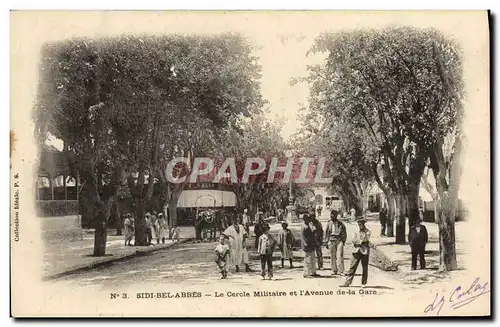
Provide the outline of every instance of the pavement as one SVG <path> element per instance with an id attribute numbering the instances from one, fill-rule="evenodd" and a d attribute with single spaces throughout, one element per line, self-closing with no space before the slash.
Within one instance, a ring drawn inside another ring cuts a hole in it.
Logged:
<path id="1" fill-rule="evenodd" d="M 106 249 L 106 256 L 98 257 L 93 256 L 94 240 L 93 230 L 84 230 L 83 240 L 74 242 L 46 244 L 44 253 L 43 264 L 43 279 L 51 279 L 58 278 L 65 275 L 77 273 L 86 270 L 95 268 L 118 261 L 130 259 L 135 257 L 151 254 L 158 251 L 167 249 L 175 245 L 171 240 L 166 240 L 165 244 L 160 243 L 147 246 L 124 246 L 124 236 L 116 236 L 116 229 L 108 230 Z M 194 228 L 188 227 L 180 227 L 180 243 L 186 242 L 192 240 L 195 235 Z"/>
<path id="2" fill-rule="evenodd" d="M 213 249 L 217 243 L 194 243 L 194 227 L 182 227 L 180 235 L 182 244 L 173 244 L 171 240 L 167 240 L 166 244 L 157 244 L 147 247 L 129 247 L 124 246 L 123 236 L 108 236 L 107 253 L 105 257 L 92 257 L 93 247 L 93 234 L 86 234 L 83 241 L 73 242 L 69 245 L 52 245 L 46 249 L 45 258 L 44 275 L 45 279 L 62 279 L 66 276 L 71 279 L 76 275 L 76 280 L 86 280 L 96 273 L 100 275 L 104 272 L 118 270 L 123 272 L 110 274 L 105 280 L 112 280 L 114 275 L 118 276 L 145 271 L 157 271 L 162 276 L 174 282 L 180 279 L 200 278 L 210 271 L 211 278 L 219 278 L 213 264 Z M 427 269 L 411 271 L 410 262 L 411 255 L 408 244 L 399 245 L 394 243 L 394 238 L 379 236 L 380 226 L 376 216 L 372 215 L 368 219 L 366 226 L 372 231 L 372 243 L 392 261 L 398 265 L 397 272 L 386 272 L 373 267 L 374 271 L 391 275 L 390 279 L 415 287 L 425 282 L 438 282 L 447 276 L 439 272 L 438 230 L 436 224 L 426 223 L 429 234 L 429 242 L 427 248 Z M 348 269 L 350 255 L 352 248 L 349 240 L 357 227 L 356 223 L 344 221 L 347 228 L 348 238 L 344 254 L 345 269 Z M 247 240 L 247 246 L 250 250 L 250 259 L 255 261 L 253 265 L 258 271 L 260 263 L 257 254 L 253 251 L 254 236 Z M 298 238 L 302 222 L 292 223 L 288 226 Z M 460 235 L 467 227 L 467 223 L 456 223 L 456 234 Z M 298 247 L 294 253 L 294 261 L 302 262 L 303 254 Z M 270 224 L 272 234 L 277 234 L 281 228 L 280 222 Z M 325 262 L 325 268 L 329 267 L 329 253 L 323 246 L 323 255 Z M 283 270 L 285 276 L 301 270 L 302 265 L 297 263 L 297 269 Z M 324 214 L 319 218 L 325 229 L 328 219 L 328 214 Z M 457 251 L 463 254 L 465 250 L 461 242 L 457 239 Z M 276 265 L 280 264 L 278 251 L 273 255 Z M 156 261 L 158 268 L 150 268 Z M 144 258 L 140 257 L 148 254 L 154 254 Z M 91 280 L 100 279 L 92 276 Z"/>
<path id="3" fill-rule="evenodd" d="M 410 300 L 412 304 L 405 307 L 404 314 L 422 316 L 438 293 L 444 295 L 459 284 L 470 283 L 470 269 L 464 269 L 463 257 L 470 256 L 470 248 L 465 247 L 460 237 L 471 231 L 471 223 L 457 222 L 456 228 L 459 271 L 441 272 L 437 269 L 439 262 L 437 225 L 426 222 L 430 240 L 426 251 L 427 269 L 411 271 L 409 245 L 394 245 L 394 238 L 380 237 L 380 224 L 373 218 L 366 223 L 372 234 L 372 242 L 400 266 L 397 271 L 387 271 L 370 265 L 368 271 L 368 284 L 361 286 L 361 266 L 357 271 L 350 288 L 339 288 L 345 281 L 345 277 L 331 275 L 331 263 L 328 252 L 323 247 L 324 269 L 318 270 L 318 278 L 303 278 L 303 251 L 294 251 L 293 269 L 287 261 L 282 269 L 279 252 L 273 254 L 273 278 L 262 280 L 260 273 L 260 261 L 253 247 L 253 235 L 248 241 L 251 272 L 245 272 L 242 266 L 239 272 L 229 265 L 228 278 L 221 280 L 216 264 L 214 252 L 217 242 L 191 242 L 186 229 L 181 235 L 185 242 L 169 246 L 145 256 L 132 255 L 122 260 L 116 260 L 97 266 L 61 274 L 44 283 L 44 289 L 40 292 L 41 302 L 50 308 L 69 307 L 80 316 L 175 316 L 207 316 L 218 317 L 228 311 L 237 316 L 256 316 L 248 310 L 253 309 L 260 316 L 286 316 L 301 311 L 294 308 L 307 308 L 307 316 L 324 316 L 326 311 L 331 316 L 350 316 L 357 317 L 368 314 L 352 308 L 369 307 L 372 313 L 382 316 L 397 316 L 402 313 L 398 301 Z M 346 222 L 348 236 L 344 258 L 345 270 L 349 268 L 351 236 L 358 224 Z M 85 251 L 69 250 L 72 246 L 66 252 L 73 253 L 73 262 L 80 262 L 93 251 L 90 237 Z M 108 245 L 108 252 L 116 257 L 119 250 L 126 251 L 119 238 L 111 236 Z M 476 300 L 465 309 L 461 309 L 464 315 L 478 307 L 484 309 L 486 298 L 482 301 Z M 287 293 L 287 298 L 269 301 L 267 293 Z M 442 311 L 454 315 L 454 308 L 445 306 Z M 300 229 L 300 222 L 291 226 L 294 233 Z M 134 302 L 129 299 L 155 299 L 147 302 Z M 280 224 L 272 224 L 272 232 L 278 232 Z M 192 296 L 198 297 L 201 302 L 193 302 Z M 68 266 L 67 260 L 58 269 Z M 251 301 L 257 296 L 262 297 L 259 301 Z M 370 300 L 369 296 L 384 296 Z M 93 263 L 99 258 L 91 258 Z M 437 315 L 435 311 L 427 314 Z"/>
<path id="4" fill-rule="evenodd" d="M 428 255 L 428 270 L 409 271 L 410 255 L 408 245 L 395 245 L 392 238 L 377 236 L 380 227 L 377 221 L 368 221 L 367 226 L 372 232 L 373 240 L 387 254 L 401 265 L 397 271 L 386 271 L 369 265 L 367 285 L 361 286 L 361 268 L 359 267 L 350 288 L 339 288 L 345 281 L 345 277 L 331 275 L 331 263 L 328 254 L 324 252 L 324 269 L 318 270 L 319 278 L 303 278 L 303 252 L 294 251 L 293 269 L 287 261 L 282 269 L 278 251 L 273 256 L 273 278 L 262 280 L 260 273 L 260 261 L 252 246 L 249 247 L 251 272 L 237 271 L 229 265 L 228 278 L 221 280 L 215 261 L 214 250 L 217 242 L 184 242 L 147 256 L 137 256 L 98 267 L 60 276 L 44 283 L 43 292 L 38 293 L 48 308 L 70 307 L 76 315 L 80 316 L 181 317 L 219 317 L 228 313 L 240 317 L 290 316 L 299 313 L 305 317 L 317 316 L 360 317 L 375 313 L 379 316 L 397 316 L 403 314 L 411 316 L 436 315 L 435 311 L 426 314 L 427 309 L 440 291 L 443 296 L 459 284 L 471 283 L 469 270 L 460 270 L 469 274 L 460 279 L 455 279 L 457 271 L 440 273 L 437 269 L 437 226 L 427 223 L 430 239 Z M 467 252 L 459 237 L 471 227 L 460 222 L 456 224 L 458 261 Z M 485 310 L 487 298 L 483 296 L 483 302 L 477 300 L 460 310 L 464 315 L 477 309 Z M 458 314 L 452 307 L 445 305 L 441 314 Z M 351 253 L 345 251 L 344 266 L 348 268 Z M 288 295 L 281 298 L 265 294 L 278 292 Z M 355 224 L 347 223 L 348 232 L 354 230 Z M 358 311 L 354 308 L 370 308 L 369 312 L 365 310 Z M 133 301 L 145 298 L 150 301 Z M 273 224 L 274 231 L 279 225 Z M 403 312 L 401 306 L 406 303 Z M 350 242 L 350 234 L 346 243 Z"/>
<path id="5" fill-rule="evenodd" d="M 329 258 L 325 256 L 325 269 L 317 271 L 322 277 L 310 279 L 303 278 L 303 255 L 300 251 L 294 252 L 294 268 L 290 269 L 288 261 L 282 269 L 278 252 L 273 255 L 274 276 L 272 280 L 262 280 L 260 276 L 260 262 L 252 249 L 250 255 L 250 266 L 253 272 L 246 272 L 240 266 L 240 272 L 236 272 L 233 267 L 229 267 L 229 274 L 226 280 L 220 280 L 220 274 L 214 261 L 214 249 L 217 243 L 196 243 L 192 242 L 180 244 L 166 251 L 162 251 L 147 257 L 136 257 L 130 260 L 117 262 L 111 265 L 96 269 L 89 270 L 76 274 L 63 276 L 52 282 L 54 286 L 64 289 L 84 286 L 86 290 L 121 292 L 128 292 L 132 293 L 138 289 L 145 292 L 161 289 L 172 291 L 178 289 L 183 290 L 196 289 L 197 291 L 210 293 L 215 286 L 229 285 L 235 289 L 252 291 L 259 287 L 270 289 L 277 287 L 288 289 L 296 289 L 298 279 L 302 289 L 332 289 L 337 287 L 345 281 L 344 277 L 331 275 Z M 371 267 L 369 274 L 369 285 L 364 288 L 368 290 L 374 290 L 380 294 L 393 294 L 403 286 L 402 282 L 392 277 L 391 273 Z M 352 287 L 361 287 L 360 268 L 355 277 Z M 346 255 L 345 261 L 346 269 L 349 259 Z"/>

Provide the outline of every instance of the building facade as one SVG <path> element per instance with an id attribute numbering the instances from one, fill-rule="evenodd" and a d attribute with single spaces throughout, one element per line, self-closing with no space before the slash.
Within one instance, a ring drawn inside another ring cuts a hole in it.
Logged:
<path id="1" fill-rule="evenodd" d="M 37 216 L 42 220 L 42 234 L 45 241 L 50 242 L 58 242 L 66 240 L 74 241 L 83 239 L 83 232 L 81 224 L 81 217 L 79 213 L 79 193 L 80 183 L 78 175 L 73 177 L 70 172 L 69 165 L 66 158 L 63 153 L 54 148 L 46 146 L 41 150 L 36 185 L 35 203 Z"/>

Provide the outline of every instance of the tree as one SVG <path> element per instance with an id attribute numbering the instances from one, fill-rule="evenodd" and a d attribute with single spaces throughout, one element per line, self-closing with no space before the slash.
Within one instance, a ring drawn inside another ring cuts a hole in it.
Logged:
<path id="1" fill-rule="evenodd" d="M 241 124 L 238 128 L 227 128 L 224 140 L 221 144 L 219 155 L 223 158 L 233 157 L 235 160 L 237 179 L 236 183 L 229 182 L 236 195 L 238 204 L 239 210 L 248 209 L 254 213 L 265 208 L 269 210 L 273 207 L 283 206 L 285 200 L 288 196 L 288 183 L 283 183 L 279 178 L 275 178 L 272 183 L 267 183 L 270 162 L 273 157 L 281 158 L 280 165 L 285 165 L 284 151 L 287 147 L 281 135 L 282 124 L 268 120 L 264 113 L 260 113 L 246 119 Z M 267 167 L 258 175 L 251 177 L 248 183 L 242 182 L 243 173 L 247 158 L 255 158 L 253 157 L 263 158 Z"/>
<path id="2" fill-rule="evenodd" d="M 36 107 L 39 139 L 44 139 L 49 131 L 67 144 L 75 165 L 87 183 L 93 187 L 92 201 L 99 209 L 96 228 L 95 255 L 105 255 L 106 231 L 105 227 L 116 188 L 126 182 L 130 192 L 136 203 L 136 245 L 145 245 L 145 207 L 151 199 L 155 180 L 165 181 L 162 169 L 171 158 L 180 154 L 193 158 L 211 148 L 215 139 L 206 136 L 214 135 L 223 127 L 238 124 L 240 119 L 259 109 L 263 103 L 258 83 L 259 69 L 255 58 L 251 56 L 251 47 L 241 36 L 229 34 L 211 37 L 191 36 L 127 36 L 97 40 L 77 39 L 47 46 L 43 53 L 39 97 Z M 166 197 L 172 204 L 180 193 L 170 187 L 166 189 Z"/>
<path id="3" fill-rule="evenodd" d="M 396 225 L 396 243 L 405 243 L 405 216 L 411 225 L 418 216 L 419 187 L 428 158 L 439 152 L 439 140 L 457 126 L 459 122 L 463 89 L 461 75 L 460 55 L 457 46 L 449 39 L 432 29 L 418 29 L 407 27 L 392 27 L 379 30 L 361 30 L 322 34 L 315 42 L 312 52 L 326 52 L 327 56 L 324 66 L 310 67 L 310 76 L 306 79 L 311 85 L 310 106 L 320 112 L 326 112 L 325 117 L 335 117 L 340 123 L 351 121 L 364 128 L 364 134 L 378 151 L 383 159 L 374 163 L 382 166 L 387 182 L 396 198 L 399 216 Z M 440 224 L 446 231 L 446 239 L 451 239 L 450 224 Z"/>
<path id="4" fill-rule="evenodd" d="M 258 79 L 260 78 L 260 67 L 257 63 L 257 58 L 252 56 L 253 48 L 245 39 L 237 35 L 227 34 L 211 38 L 194 37 L 186 40 L 189 50 L 185 49 L 179 53 L 175 64 L 176 76 L 176 83 L 180 84 L 179 88 L 188 94 L 188 99 L 176 104 L 177 108 L 185 108 L 179 112 L 168 136 L 160 133 L 159 144 L 159 150 L 160 170 L 156 173 L 165 189 L 171 221 L 176 223 L 176 204 L 185 183 L 171 184 L 165 175 L 165 164 L 177 156 L 189 157 L 191 166 L 195 157 L 208 156 L 215 158 L 220 152 L 221 144 L 225 142 L 226 129 L 238 129 L 243 119 L 260 111 L 265 102 L 261 97 Z M 200 108 L 195 111 L 191 108 Z"/>
<path id="5" fill-rule="evenodd" d="M 115 131 L 111 127 L 115 114 L 115 108 L 104 104 L 109 95 L 104 76 L 100 68 L 102 61 L 99 47 L 91 41 L 80 41 L 72 40 L 56 44 L 48 44 L 43 48 L 40 69 L 39 93 L 35 106 L 36 133 L 39 140 L 46 140 L 47 132 L 64 141 L 72 170 L 78 171 L 82 179 L 90 189 L 91 203 L 96 207 L 95 239 L 94 255 L 100 256 L 105 254 L 106 234 L 106 226 L 117 185 L 120 183 L 122 170 L 122 156 L 116 149 Z"/>

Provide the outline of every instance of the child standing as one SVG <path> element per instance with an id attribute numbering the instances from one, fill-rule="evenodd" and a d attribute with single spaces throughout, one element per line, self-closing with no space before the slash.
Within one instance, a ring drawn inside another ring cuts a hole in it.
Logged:
<path id="1" fill-rule="evenodd" d="M 132 246 L 130 242 L 131 242 L 134 236 L 134 230 L 133 221 L 130 213 L 126 213 L 126 218 L 124 222 L 125 232 L 125 246 Z"/>
<path id="2" fill-rule="evenodd" d="M 172 240 L 174 243 L 175 241 L 179 242 L 180 234 L 180 228 L 177 226 L 175 224 L 171 230 Z"/>
<path id="3" fill-rule="evenodd" d="M 263 280 L 265 280 L 265 275 L 266 265 L 267 263 L 268 278 L 271 279 L 273 278 L 272 253 L 273 254 L 276 243 L 274 239 L 269 233 L 270 226 L 265 222 L 262 226 L 262 230 L 263 234 L 259 237 L 258 250 L 261 260 L 261 270 L 262 268 L 261 275 Z"/>
<path id="4" fill-rule="evenodd" d="M 221 279 L 223 279 L 227 278 L 227 259 L 229 255 L 230 251 L 229 245 L 225 243 L 225 237 L 226 236 L 222 235 L 220 237 L 220 241 L 215 250 L 216 256 L 216 258 L 215 263 L 216 261 L 218 267 L 221 274 Z"/>
<path id="5" fill-rule="evenodd" d="M 293 262 L 292 264 L 293 254 L 293 248 L 295 241 L 294 235 L 290 229 L 288 229 L 288 225 L 285 221 L 282 224 L 282 230 L 280 230 L 278 237 L 278 243 L 281 253 L 281 267 L 284 268 L 284 261 L 289 259 L 290 264 L 290 268 L 293 268 Z"/>

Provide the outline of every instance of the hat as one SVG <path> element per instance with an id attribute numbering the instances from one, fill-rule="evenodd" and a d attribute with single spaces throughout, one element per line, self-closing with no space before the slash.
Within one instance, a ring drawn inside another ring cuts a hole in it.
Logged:
<path id="1" fill-rule="evenodd" d="M 284 226 L 288 226 L 288 223 L 286 222 L 282 222 L 281 225 Z"/>
<path id="2" fill-rule="evenodd" d="M 244 213 L 247 213 L 249 211 L 246 209 L 244 209 Z"/>
<path id="3" fill-rule="evenodd" d="M 366 222 L 366 221 L 365 217 L 361 216 L 360 216 L 356 218 L 356 222 Z"/>

